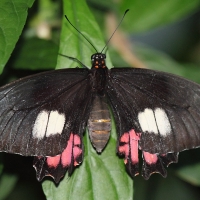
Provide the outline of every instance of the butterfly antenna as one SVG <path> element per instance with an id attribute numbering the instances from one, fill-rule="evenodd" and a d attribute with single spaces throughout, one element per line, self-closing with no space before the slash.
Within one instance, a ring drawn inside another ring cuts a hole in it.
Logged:
<path id="1" fill-rule="evenodd" d="M 81 62 L 81 61 L 76 58 L 62 54 L 58 53 L 60 56 L 66 57 L 74 61 L 79 63 L 80 64 L 85 68 L 89 68 Z"/>
<path id="2" fill-rule="evenodd" d="M 70 21 L 67 16 L 66 14 L 65 17 L 72 27 L 80 34 L 87 40 L 90 45 L 94 48 L 97 53 L 98 53 L 98 52 L 94 45 L 88 40 L 86 36 L 84 36 L 84 34 L 75 27 Z"/>
<path id="3" fill-rule="evenodd" d="M 104 47 L 101 52 L 102 53 L 107 46 L 110 41 L 117 30 L 118 28 L 121 24 L 125 16 L 129 10 L 128 8 L 124 13 L 124 14 L 121 20 L 116 28 L 109 39 Z"/>

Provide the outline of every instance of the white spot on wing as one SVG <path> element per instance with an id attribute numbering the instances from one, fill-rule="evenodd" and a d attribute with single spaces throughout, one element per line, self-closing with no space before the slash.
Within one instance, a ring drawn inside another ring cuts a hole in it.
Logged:
<path id="1" fill-rule="evenodd" d="M 159 132 L 162 136 L 165 136 L 171 132 L 171 127 L 168 117 L 166 113 L 163 109 L 159 108 L 156 108 L 155 111 L 155 115 L 158 128 Z"/>
<path id="2" fill-rule="evenodd" d="M 48 126 L 47 128 L 46 137 L 49 137 L 50 135 L 61 134 L 65 123 L 65 118 L 64 114 L 57 113 L 59 112 L 57 111 L 51 111 L 50 115 L 49 116 Z"/>
<path id="3" fill-rule="evenodd" d="M 44 110 L 38 114 L 38 115 L 35 121 L 32 133 L 34 138 L 41 139 L 42 139 L 46 136 L 47 137 L 51 136 L 49 135 L 61 134 L 64 127 L 65 122 L 65 118 L 64 114 L 59 114 L 58 111 L 52 111 L 49 113 L 48 111 Z"/>
<path id="4" fill-rule="evenodd" d="M 46 128 L 48 121 L 48 117 L 49 113 L 46 111 L 44 110 L 40 112 L 37 117 L 35 121 L 32 133 L 34 138 L 42 139 L 45 136 Z"/>
<path id="5" fill-rule="evenodd" d="M 144 133 L 146 131 L 156 133 L 154 134 L 158 134 L 158 131 L 155 119 L 154 114 L 152 109 L 147 108 L 143 111 L 145 112 L 139 112 L 138 117 L 139 122 L 141 127 Z"/>

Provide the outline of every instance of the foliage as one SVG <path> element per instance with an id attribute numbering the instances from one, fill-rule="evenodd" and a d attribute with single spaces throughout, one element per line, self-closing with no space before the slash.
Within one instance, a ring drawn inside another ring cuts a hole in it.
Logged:
<path id="1" fill-rule="evenodd" d="M 190 47 L 192 53 L 188 55 L 188 49 L 183 54 L 182 58 L 177 61 L 170 57 L 170 51 L 168 55 L 161 51 L 140 43 L 135 43 L 135 37 L 130 45 L 130 37 L 135 33 L 143 35 L 158 29 L 178 23 L 186 19 L 197 10 L 198 0 L 171 0 L 167 1 L 153 0 L 151 2 L 144 0 L 137 0 L 133 1 L 123 0 L 118 3 L 112 0 L 106 0 L 98 1 L 90 0 L 86 1 L 70 0 L 57 1 L 49 0 L 40 0 L 36 1 L 30 0 L 1 0 L 0 5 L 0 72 L 5 68 L 0 82 L 4 83 L 22 76 L 40 71 L 51 69 L 69 68 L 78 66 L 81 67 L 78 63 L 59 55 L 59 53 L 77 58 L 86 65 L 90 67 L 90 57 L 95 51 L 93 47 L 70 25 L 64 17 L 65 13 L 75 27 L 82 32 L 87 39 L 94 45 L 97 51 L 101 51 L 105 45 L 106 31 L 105 25 L 109 22 L 110 13 L 114 13 L 117 17 L 119 21 L 126 9 L 130 8 L 129 12 L 126 16 L 120 28 L 117 32 L 123 31 L 128 37 L 124 38 L 128 42 L 130 46 L 125 45 L 125 52 L 131 49 L 132 53 L 129 57 L 137 58 L 146 66 L 153 69 L 165 71 L 178 74 L 194 80 L 200 83 L 198 63 L 199 64 L 195 41 Z M 116 138 L 115 127 L 113 124 L 111 138 L 104 152 L 100 155 L 96 154 L 91 145 L 87 133 L 84 135 L 84 161 L 80 167 L 75 170 L 74 174 L 70 178 L 66 175 L 59 185 L 55 185 L 51 180 L 46 179 L 42 184 L 43 190 L 47 199 L 96 199 L 133 199 L 137 200 L 154 199 L 187 199 L 190 197 L 195 200 L 200 195 L 197 189 L 188 184 L 192 183 L 199 186 L 199 181 L 194 178 L 200 176 L 199 164 L 193 165 L 193 161 L 198 160 L 198 150 L 183 154 L 180 158 L 179 164 L 170 166 L 168 179 L 164 179 L 155 174 L 149 181 L 145 181 L 140 177 L 136 177 L 133 188 L 133 182 L 127 174 L 124 167 L 123 160 L 116 157 Z M 27 159 L 1 154 L 1 156 L 5 158 L 0 160 L 0 199 L 12 199 L 14 195 L 16 199 L 25 199 L 29 198 L 38 199 L 45 199 L 44 195 L 37 189 L 38 193 L 33 190 L 32 183 L 39 185 L 31 175 L 34 174 L 33 169 L 28 178 L 30 183 L 25 186 L 22 172 L 16 175 L 17 171 L 22 169 L 20 163 Z M 129 64 L 129 60 L 123 59 L 123 52 L 111 45 L 113 38 L 109 44 L 109 54 L 107 54 L 107 66 L 112 68 L 111 59 L 113 62 L 114 66 L 137 65 L 136 63 Z M 179 31 L 179 39 L 183 36 L 185 32 Z M 6 190 L 2 189 L 5 185 L 9 185 Z M 116 33 L 116 37 L 120 43 L 120 38 Z M 8 168 L 11 164 L 15 170 Z M 30 162 L 28 167 L 31 168 Z M 182 50 L 181 46 L 178 50 Z M 180 164 L 183 164 L 181 169 Z"/>

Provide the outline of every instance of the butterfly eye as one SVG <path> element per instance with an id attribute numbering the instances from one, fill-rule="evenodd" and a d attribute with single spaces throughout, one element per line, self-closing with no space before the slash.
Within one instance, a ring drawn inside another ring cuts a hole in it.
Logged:
<path id="1" fill-rule="evenodd" d="M 94 61 L 95 55 L 92 55 L 91 58 L 92 61 Z"/>

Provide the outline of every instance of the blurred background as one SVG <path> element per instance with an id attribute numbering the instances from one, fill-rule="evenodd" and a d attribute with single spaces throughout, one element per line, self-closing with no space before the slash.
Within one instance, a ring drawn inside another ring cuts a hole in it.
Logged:
<path id="1" fill-rule="evenodd" d="M 196 82 L 200 83 L 200 12 L 199 1 L 195 0 L 153 0 L 149 1 L 145 0 L 103 0 L 99 1 L 93 0 L 86 0 L 87 4 L 99 25 L 105 41 L 112 35 L 114 29 L 116 28 L 126 9 L 130 9 L 122 23 L 110 42 L 108 46 L 108 51 L 114 67 L 136 67 L 153 69 L 173 73 L 187 78 Z M 2 85 L 12 80 L 46 70 L 55 69 L 59 50 L 60 40 L 60 35 L 63 17 L 63 3 L 68 0 L 59 1 L 51 0 L 35 0 L 30 1 L 20 0 L 4 0 L 0 2 L 0 9 L 3 13 L 0 17 L 0 69 L 2 72 L 0 83 Z M 165 179 L 158 175 L 153 175 L 147 182 L 140 176 L 135 178 L 134 185 L 132 189 L 134 195 L 129 199 L 140 200 L 163 200 L 167 199 L 174 200 L 193 200 L 200 199 L 200 149 L 189 150 L 179 153 L 179 163 L 170 165 L 168 169 L 168 177 Z M 27 158 L 17 155 L 12 155 L 0 153 L 0 200 L 31 199 L 45 199 L 41 184 L 36 181 L 34 169 L 32 167 L 32 158 Z M 13 9 L 17 13 L 18 21 L 20 17 L 21 22 L 18 27 L 15 27 L 15 17 Z M 73 4 L 78 4 L 78 1 L 69 1 Z M 24 8 L 28 8 L 28 13 L 24 12 Z"/>

